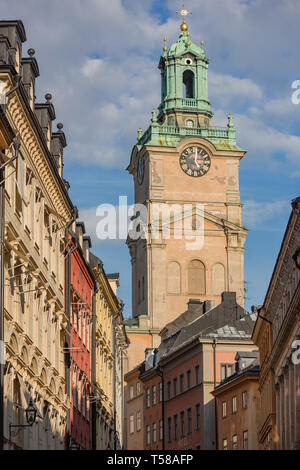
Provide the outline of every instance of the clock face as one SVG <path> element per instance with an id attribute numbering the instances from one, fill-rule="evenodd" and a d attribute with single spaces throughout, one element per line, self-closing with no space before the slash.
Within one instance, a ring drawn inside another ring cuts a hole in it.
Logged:
<path id="1" fill-rule="evenodd" d="M 141 184 L 142 184 L 144 176 L 145 165 L 143 157 L 139 159 L 137 175 L 138 183 Z"/>
<path id="2" fill-rule="evenodd" d="M 211 160 L 206 150 L 198 146 L 193 146 L 185 149 L 180 157 L 180 165 L 183 171 L 188 175 L 194 177 L 199 177 L 205 175 L 209 171 L 211 164 Z"/>

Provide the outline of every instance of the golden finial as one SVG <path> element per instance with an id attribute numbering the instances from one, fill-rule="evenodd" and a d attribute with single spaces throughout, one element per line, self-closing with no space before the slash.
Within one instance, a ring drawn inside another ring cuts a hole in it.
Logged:
<path id="1" fill-rule="evenodd" d="M 164 37 L 164 46 L 163 51 L 166 52 L 167 52 L 167 46 L 166 45 L 167 37 Z"/>
<path id="2" fill-rule="evenodd" d="M 183 6 L 182 10 L 175 12 L 183 17 L 183 21 L 181 25 L 181 30 L 182 32 L 186 32 L 188 29 L 188 25 L 186 23 L 186 17 L 188 14 L 192 14 L 192 12 L 187 11 L 185 5 L 185 0 L 183 0 Z"/>

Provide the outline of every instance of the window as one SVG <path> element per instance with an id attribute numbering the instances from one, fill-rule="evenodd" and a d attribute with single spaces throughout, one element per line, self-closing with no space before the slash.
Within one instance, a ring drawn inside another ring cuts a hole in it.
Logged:
<path id="1" fill-rule="evenodd" d="M 168 442 L 171 442 L 172 437 L 171 434 L 172 430 L 171 419 L 169 416 L 168 421 Z"/>
<path id="2" fill-rule="evenodd" d="M 160 441 L 163 440 L 163 421 L 161 420 L 159 420 L 159 439 Z"/>
<path id="3" fill-rule="evenodd" d="M 174 415 L 174 440 L 177 440 L 178 438 L 178 415 L 176 415 L 178 414 Z"/>
<path id="4" fill-rule="evenodd" d="M 149 445 L 150 445 L 150 425 L 146 425 L 146 444 Z"/>
<path id="5" fill-rule="evenodd" d="M 203 263 L 199 260 L 194 260 L 189 263 L 188 270 L 188 290 L 189 294 L 198 295 L 205 295 L 206 291 L 206 280 L 205 267 Z"/>
<path id="6" fill-rule="evenodd" d="M 173 381 L 173 391 L 175 397 L 177 394 L 177 378 L 174 378 Z"/>
<path id="7" fill-rule="evenodd" d="M 130 434 L 133 434 L 134 432 L 134 415 L 130 415 L 130 427 L 129 425 L 130 429 L 129 430 Z"/>
<path id="8" fill-rule="evenodd" d="M 196 407 L 196 430 L 199 430 L 200 428 L 200 404 L 197 404 Z"/>
<path id="9" fill-rule="evenodd" d="M 152 406 L 156 405 L 156 385 L 153 385 L 152 388 Z"/>
<path id="10" fill-rule="evenodd" d="M 158 388 L 159 386 L 159 402 L 162 402 L 163 396 L 161 395 L 163 395 L 162 391 L 163 393 L 162 384 L 163 386 L 162 382 L 160 382 Z"/>
<path id="11" fill-rule="evenodd" d="M 244 431 L 243 434 L 243 448 L 244 450 L 248 450 L 248 431 Z"/>
<path id="12" fill-rule="evenodd" d="M 152 426 L 152 443 L 156 443 L 157 437 L 157 427 L 156 423 L 153 423 Z"/>
<path id="13" fill-rule="evenodd" d="M 193 128 L 194 126 L 194 121 L 192 120 L 187 120 L 186 123 L 186 127 Z"/>
<path id="14" fill-rule="evenodd" d="M 226 418 L 227 414 L 227 404 L 225 400 L 222 404 L 222 418 Z"/>
<path id="15" fill-rule="evenodd" d="M 187 411 L 188 427 L 188 434 L 191 434 L 192 432 L 192 410 L 190 407 Z"/>
<path id="16" fill-rule="evenodd" d="M 167 290 L 168 294 L 180 294 L 181 292 L 181 270 L 180 265 L 177 261 L 173 261 L 168 264 L 167 271 Z"/>
<path id="17" fill-rule="evenodd" d="M 138 396 L 141 392 L 141 386 L 140 382 L 137 382 L 136 385 L 136 393 Z"/>
<path id="18" fill-rule="evenodd" d="M 237 435 L 233 435 L 232 440 L 232 450 L 237 450 Z"/>
<path id="19" fill-rule="evenodd" d="M 232 412 L 233 414 L 237 412 L 237 399 L 235 395 L 232 399 Z"/>
<path id="20" fill-rule="evenodd" d="M 191 372 L 189 369 L 187 372 L 187 387 L 188 389 L 191 388 Z"/>
<path id="21" fill-rule="evenodd" d="M 246 391 L 242 393 L 242 405 L 243 409 L 246 409 L 247 407 L 247 393 Z"/>
<path id="22" fill-rule="evenodd" d="M 146 388 L 146 408 L 149 408 L 150 406 L 150 389 L 148 388 Z"/>
<path id="23" fill-rule="evenodd" d="M 228 450 L 228 443 L 227 439 L 223 439 L 223 450 Z"/>
<path id="24" fill-rule="evenodd" d="M 200 381 L 200 369 L 198 364 L 195 368 L 195 384 L 198 385 L 199 385 Z"/>
<path id="25" fill-rule="evenodd" d="M 171 382 L 168 382 L 167 385 L 167 394 L 169 400 L 171 397 Z"/>
<path id="26" fill-rule="evenodd" d="M 181 437 L 184 437 L 185 433 L 185 427 L 184 416 L 184 412 L 183 410 L 180 414 L 180 433 Z"/>
<path id="27" fill-rule="evenodd" d="M 130 394 L 130 399 L 133 399 L 134 395 L 134 388 L 132 384 L 130 387 L 130 392 L 129 396 Z"/>
<path id="28" fill-rule="evenodd" d="M 186 98 L 194 98 L 194 73 L 190 70 L 186 70 L 183 74 L 183 97 Z"/>
<path id="29" fill-rule="evenodd" d="M 180 393 L 183 393 L 184 391 L 184 374 L 181 374 L 180 377 Z"/>
<path id="30" fill-rule="evenodd" d="M 234 365 L 232 364 L 224 364 L 222 365 L 221 366 L 221 380 L 224 380 L 232 375 L 233 375 L 234 371 Z"/>
<path id="31" fill-rule="evenodd" d="M 141 414 L 140 410 L 137 411 L 136 420 L 136 425 L 137 431 L 140 431 L 141 429 Z"/>

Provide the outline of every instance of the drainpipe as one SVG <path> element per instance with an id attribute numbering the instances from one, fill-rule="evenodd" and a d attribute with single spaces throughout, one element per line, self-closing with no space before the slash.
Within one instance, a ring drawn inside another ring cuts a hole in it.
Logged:
<path id="1" fill-rule="evenodd" d="M 217 405 L 217 397 L 214 398 L 215 416 L 215 450 L 218 450 L 218 424 Z M 213 352 L 214 372 L 214 390 L 216 387 L 216 350 L 217 342 L 216 338 L 214 338 L 212 348 L 213 346 Z"/>

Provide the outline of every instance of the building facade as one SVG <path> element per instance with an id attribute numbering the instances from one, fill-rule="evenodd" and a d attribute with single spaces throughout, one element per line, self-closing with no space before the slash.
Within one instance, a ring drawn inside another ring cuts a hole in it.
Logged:
<path id="1" fill-rule="evenodd" d="M 160 342 L 159 331 L 183 312 L 190 297 L 208 299 L 220 304 L 222 291 L 236 292 L 239 304 L 244 306 L 244 244 L 247 232 L 242 223 L 239 183 L 239 164 L 246 151 L 237 146 L 232 116 L 229 115 L 227 129 L 214 128 L 211 119 L 213 115 L 208 96 L 207 77 L 208 61 L 203 44 L 199 46 L 191 41 L 186 23 L 182 23 L 179 40 L 168 49 L 165 45 L 159 64 L 161 75 L 161 103 L 157 111 L 153 110 L 151 124 L 144 134 L 140 130 L 137 143 L 133 149 L 130 163 L 127 169 L 134 178 L 135 203 L 145 208 L 144 220 L 141 216 L 137 226 L 144 236 L 128 238 L 127 243 L 130 251 L 132 266 L 132 299 L 134 323 L 128 324 L 127 333 L 132 340 L 130 345 L 128 371 L 142 361 L 145 348 L 157 348 Z"/>
<path id="2" fill-rule="evenodd" d="M 91 374 L 92 362 L 92 303 L 94 288 L 94 279 L 89 264 L 89 250 L 91 246 L 89 237 L 85 237 L 85 228 L 82 222 L 74 222 L 69 229 L 66 262 L 66 296 L 70 304 L 66 306 L 69 311 L 69 334 L 64 351 L 68 359 L 67 376 L 68 389 L 70 400 L 70 410 L 66 440 L 66 449 L 91 450 L 91 420 L 90 397 L 92 390 L 92 378 Z"/>
<path id="3" fill-rule="evenodd" d="M 152 450 L 160 449 L 171 450 L 212 450 L 220 448 L 218 444 L 216 401 L 212 395 L 213 390 L 224 379 L 235 372 L 235 358 L 237 353 L 258 351 L 251 338 L 257 314 L 248 314 L 236 301 L 235 293 L 223 292 L 221 303 L 215 307 L 213 302 L 191 299 L 187 310 L 175 320 L 166 325 L 161 332 L 161 343 L 158 349 L 147 349 L 143 370 L 139 367 L 126 375 L 128 385 L 135 379 L 142 381 L 144 390 L 143 411 L 144 418 L 143 449 Z M 135 416 L 140 402 L 130 399 L 127 392 L 127 410 L 126 414 L 127 428 L 134 434 L 134 428 L 130 426 L 130 416 Z M 128 437 L 128 450 L 133 439 Z"/>
<path id="4" fill-rule="evenodd" d="M 165 446 L 164 437 L 164 424 L 163 420 L 165 403 L 163 389 L 163 372 L 157 363 L 158 359 L 158 352 L 152 349 L 145 351 L 146 359 L 144 365 L 144 370 L 139 377 L 143 384 L 144 396 L 143 406 L 144 408 L 144 423 L 143 432 L 144 444 L 143 449 L 148 450 L 163 450 Z"/>
<path id="5" fill-rule="evenodd" d="M 28 57 L 23 57 L 22 49 L 27 36 L 21 21 L 0 21 L 1 46 L 0 79 L 4 89 L 2 110 L 18 140 L 18 144 L 6 150 L 1 159 L 5 164 L 5 229 L 3 242 L 5 247 L 4 286 L 4 335 L 6 355 L 4 382 L 4 445 L 6 449 L 63 449 L 67 418 L 70 404 L 66 391 L 65 362 L 62 345 L 66 333 L 67 323 L 64 306 L 64 258 L 65 230 L 74 213 L 62 172 L 63 150 L 65 138 L 60 124 L 57 132 L 52 132 L 52 122 L 55 118 L 55 111 L 48 93 L 44 103 L 36 103 L 35 98 L 35 81 L 40 73 L 33 49 L 28 50 Z M 36 423 L 30 428 L 19 429 L 11 427 L 25 422 L 25 410 L 31 399 L 38 412 Z"/>
<path id="6" fill-rule="evenodd" d="M 124 394 L 124 403 L 125 407 L 124 412 L 124 448 L 127 450 L 139 450 L 144 449 L 144 402 L 143 383 L 140 377 L 140 375 L 144 368 L 144 362 L 126 374 L 124 378 L 125 385 Z"/>
<path id="7" fill-rule="evenodd" d="M 300 334 L 299 310 L 300 300 L 300 264 L 299 260 L 300 246 L 300 197 L 292 201 L 292 210 L 283 239 L 260 315 L 257 321 L 253 336 L 254 341 L 259 347 L 261 358 L 260 386 L 262 417 L 258 431 L 262 448 L 287 450 L 300 448 L 300 362 L 299 358 Z"/>
<path id="8" fill-rule="evenodd" d="M 117 289 L 119 285 L 119 274 L 106 274 L 100 259 L 91 253 L 91 264 L 96 282 L 96 287 L 94 307 L 95 315 L 95 346 L 93 390 L 92 405 L 94 418 L 95 434 L 94 449 L 101 450 L 108 450 L 123 447 L 123 431 L 122 426 L 124 418 L 123 382 L 124 358 L 127 346 L 127 339 L 125 329 L 122 325 L 123 319 L 122 311 L 123 307 L 122 301 L 117 296 Z"/>
<path id="9" fill-rule="evenodd" d="M 259 446 L 258 441 L 257 428 L 257 424 L 260 411 L 260 398 L 258 389 L 259 385 L 259 364 L 257 352 L 239 352 L 236 357 L 235 372 L 216 387 L 213 393 L 217 400 L 217 423 L 218 445 L 218 450 L 258 450 Z"/>

